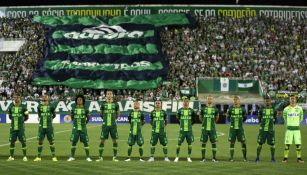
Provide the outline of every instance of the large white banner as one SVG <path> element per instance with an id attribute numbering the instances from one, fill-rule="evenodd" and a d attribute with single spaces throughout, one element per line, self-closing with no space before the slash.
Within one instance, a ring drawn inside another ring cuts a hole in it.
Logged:
<path id="1" fill-rule="evenodd" d="M 220 90 L 223 92 L 228 92 L 229 90 L 229 79 L 227 78 L 220 78 Z"/>

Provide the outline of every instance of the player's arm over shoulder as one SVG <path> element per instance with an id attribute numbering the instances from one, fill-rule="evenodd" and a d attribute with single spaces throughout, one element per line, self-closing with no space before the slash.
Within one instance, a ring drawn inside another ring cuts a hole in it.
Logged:
<path id="1" fill-rule="evenodd" d="M 53 120 L 56 116 L 56 107 L 53 103 L 50 108 L 51 110 Z"/>
<path id="2" fill-rule="evenodd" d="M 74 120 L 75 112 L 74 114 L 75 110 L 75 106 L 74 108 L 73 106 L 70 112 L 71 120 Z"/>
<path id="3" fill-rule="evenodd" d="M 192 122 L 190 123 L 195 124 L 196 122 L 196 120 L 197 114 L 191 107 L 192 115 Z"/>
<path id="4" fill-rule="evenodd" d="M 117 119 L 118 119 L 120 115 L 120 113 L 119 106 L 117 102 L 115 102 L 116 118 Z"/>
<path id="5" fill-rule="evenodd" d="M 259 122 L 261 122 L 263 115 L 262 117 L 263 111 L 263 107 L 259 107 L 261 108 L 257 111 L 257 115 Z"/>
<path id="6" fill-rule="evenodd" d="M 303 121 L 303 116 L 304 116 L 303 112 L 303 108 L 299 106 L 300 113 L 299 116 L 300 114 L 299 118 L 300 116 L 300 121 Z"/>
<path id="7" fill-rule="evenodd" d="M 166 112 L 166 111 L 163 110 L 163 116 L 165 123 L 166 126 L 168 123 L 168 116 Z"/>
<path id="8" fill-rule="evenodd" d="M 219 111 L 217 107 L 215 105 L 214 109 L 215 107 L 215 122 L 217 123 L 219 119 Z"/>
<path id="9" fill-rule="evenodd" d="M 234 107 L 230 106 L 227 110 L 226 112 L 226 116 L 228 120 L 229 121 L 230 121 L 232 109 Z"/>
<path id="10" fill-rule="evenodd" d="M 204 113 L 204 108 L 201 108 L 200 112 L 199 113 L 199 119 L 202 123 L 203 119 L 202 117 Z"/>
<path id="11" fill-rule="evenodd" d="M 132 110 L 128 112 L 128 120 L 130 124 L 131 122 L 131 118 L 133 110 L 132 112 Z"/>
<path id="12" fill-rule="evenodd" d="M 13 104 L 9 104 L 11 105 L 9 106 L 7 112 L 9 116 L 10 121 L 12 118 L 12 110 Z"/>
<path id="13" fill-rule="evenodd" d="M 247 118 L 247 112 L 245 108 L 243 107 L 241 107 L 242 111 L 243 118 L 243 122 L 245 122 Z"/>
<path id="14" fill-rule="evenodd" d="M 90 117 L 89 110 L 87 109 L 85 109 L 86 124 L 87 123 L 88 123 L 90 119 Z"/>
<path id="15" fill-rule="evenodd" d="M 27 121 L 29 118 L 29 112 L 24 104 L 23 106 L 22 104 L 22 111 L 24 115 L 24 121 Z"/>
<path id="16" fill-rule="evenodd" d="M 181 112 L 182 108 L 181 107 L 177 112 L 176 116 L 178 123 L 179 125 L 180 123 Z"/>

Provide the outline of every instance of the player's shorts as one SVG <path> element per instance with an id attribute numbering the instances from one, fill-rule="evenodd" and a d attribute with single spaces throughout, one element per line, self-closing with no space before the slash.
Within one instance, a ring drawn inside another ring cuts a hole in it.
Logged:
<path id="1" fill-rule="evenodd" d="M 38 131 L 38 135 L 37 137 L 38 141 L 43 141 L 45 137 L 46 136 L 47 136 L 47 140 L 50 142 L 54 141 L 54 134 L 53 127 L 45 128 L 39 127 Z"/>
<path id="2" fill-rule="evenodd" d="M 267 142 L 268 145 L 274 145 L 275 143 L 275 131 L 267 131 L 259 130 L 258 138 L 257 143 L 261 145 Z"/>
<path id="3" fill-rule="evenodd" d="M 11 143 L 15 143 L 17 141 L 17 137 L 19 141 L 22 142 L 26 142 L 25 132 L 24 128 L 22 129 L 16 130 L 10 129 L 10 136 L 9 140 Z"/>
<path id="4" fill-rule="evenodd" d="M 144 139 L 141 133 L 142 132 L 137 132 L 136 136 L 135 134 L 134 136 L 131 132 L 129 133 L 128 142 L 127 141 L 128 145 L 135 145 L 136 142 L 139 146 L 142 146 L 144 143 Z"/>
<path id="5" fill-rule="evenodd" d="M 166 132 L 162 132 L 162 131 L 159 133 L 155 133 L 157 132 L 152 131 L 150 143 L 154 146 L 158 143 L 158 139 L 160 143 L 160 144 L 164 146 L 166 146 L 168 142 L 166 134 Z"/>
<path id="6" fill-rule="evenodd" d="M 185 138 L 186 140 L 189 145 L 193 143 L 194 142 L 194 138 L 193 133 L 192 131 L 181 131 L 179 132 L 178 141 L 178 145 L 181 145 L 183 142 Z"/>
<path id="7" fill-rule="evenodd" d="M 237 129 L 230 128 L 229 132 L 229 136 L 228 138 L 229 142 L 230 142 L 234 143 L 236 140 L 236 139 L 240 142 L 244 142 L 246 141 L 245 137 L 244 130 L 243 128 Z"/>
<path id="8" fill-rule="evenodd" d="M 207 139 L 210 139 L 210 142 L 213 143 L 217 142 L 217 137 L 216 130 L 206 130 L 202 129 L 200 140 L 201 142 L 205 143 L 209 140 Z"/>
<path id="9" fill-rule="evenodd" d="M 285 137 L 285 144 L 292 144 L 294 140 L 294 144 L 298 145 L 301 144 L 301 134 L 300 130 L 286 130 Z"/>
<path id="10" fill-rule="evenodd" d="M 79 140 L 80 138 L 80 142 L 84 143 L 84 144 L 89 142 L 88 134 L 87 133 L 87 129 L 78 130 L 74 128 L 73 127 L 71 136 L 70 141 L 73 143 L 77 143 Z"/>
<path id="11" fill-rule="evenodd" d="M 104 140 L 109 138 L 109 134 L 110 135 L 112 139 L 118 139 L 117 125 L 110 126 L 102 125 L 101 136 L 100 135 L 101 139 L 105 139 Z"/>

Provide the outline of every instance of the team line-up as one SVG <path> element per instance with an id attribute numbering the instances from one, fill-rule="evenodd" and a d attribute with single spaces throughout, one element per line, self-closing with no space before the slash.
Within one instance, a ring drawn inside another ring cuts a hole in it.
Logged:
<path id="1" fill-rule="evenodd" d="M 105 141 L 111 136 L 113 144 L 113 161 L 117 162 L 118 135 L 116 120 L 120 115 L 118 104 L 113 101 L 113 92 L 109 89 L 106 94 L 106 101 L 101 105 L 100 113 L 103 120 L 102 124 L 99 148 L 99 158 L 95 161 L 103 161 L 103 156 Z M 303 119 L 303 112 L 302 107 L 298 106 L 296 102 L 296 96 L 289 97 L 290 103 L 283 111 L 282 116 L 285 122 L 286 127 L 284 156 L 283 163 L 287 163 L 290 145 L 294 142 L 296 146 L 297 160 L 298 163 L 304 163 L 301 157 L 301 140 L 300 123 Z M 89 150 L 89 140 L 86 126 L 89 120 L 89 111 L 84 107 L 85 99 L 83 95 L 77 95 L 75 99 L 75 106 L 73 106 L 70 114 L 73 122 L 72 134 L 70 139 L 71 143 L 71 154 L 67 161 L 74 161 L 77 142 L 80 140 L 84 145 L 86 156 L 86 161 L 91 161 Z M 10 135 L 9 139 L 10 143 L 10 155 L 7 161 L 14 161 L 15 141 L 19 140 L 22 146 L 23 156 L 23 161 L 28 161 L 26 153 L 26 142 L 24 122 L 28 119 L 29 113 L 26 108 L 21 103 L 20 95 L 14 94 L 14 101 L 9 108 L 8 113 L 11 120 Z M 208 95 L 206 105 L 200 110 L 199 118 L 202 122 L 201 136 L 200 140 L 202 144 L 201 152 L 202 154 L 202 161 L 206 162 L 206 145 L 209 139 L 212 147 L 212 161 L 217 162 L 216 154 L 217 150 L 216 144 L 217 140 L 215 125 L 218 119 L 218 110 L 213 104 L 213 98 Z M 265 98 L 264 106 L 258 112 L 260 124 L 259 132 L 257 142 L 258 142 L 256 162 L 260 162 L 259 158 L 263 143 L 270 145 L 271 157 L 271 161 L 276 163 L 275 156 L 275 135 L 274 126 L 276 119 L 276 112 L 272 106 L 271 98 Z M 230 157 L 229 161 L 234 162 L 234 148 L 236 139 L 241 142 L 243 157 L 243 161 L 247 161 L 246 155 L 247 149 L 245 136 L 243 127 L 243 123 L 246 119 L 246 113 L 245 108 L 241 107 L 239 96 L 234 96 L 233 101 L 233 105 L 227 110 L 227 117 L 230 122 L 229 135 L 228 139 L 230 143 Z M 41 155 L 45 136 L 49 142 L 52 156 L 52 161 L 58 161 L 55 155 L 54 136 L 52 121 L 55 116 L 55 108 L 50 104 L 48 95 L 43 95 L 41 103 L 38 108 L 39 123 L 38 136 L 38 153 L 34 161 L 41 161 Z M 165 128 L 167 124 L 167 115 L 165 111 L 161 109 L 161 101 L 155 101 L 155 108 L 151 113 L 150 118 L 152 129 L 150 142 L 151 146 L 150 151 L 151 155 L 148 161 L 150 162 L 154 161 L 155 148 L 158 142 L 163 146 L 164 160 L 169 162 L 167 146 L 168 142 Z M 192 128 L 197 115 L 192 108 L 189 108 L 189 101 L 187 98 L 183 100 L 183 107 L 177 111 L 177 117 L 180 126 L 176 155 L 174 162 L 179 162 L 180 147 L 185 139 L 188 145 L 188 152 L 187 161 L 192 162 L 191 158 L 192 146 L 194 139 Z M 128 158 L 124 161 L 131 161 L 132 147 L 136 142 L 139 148 L 140 161 L 145 161 L 143 155 L 143 149 L 144 139 L 142 135 L 141 128 L 145 123 L 144 114 L 140 109 L 140 105 L 137 99 L 134 103 L 133 110 L 129 113 L 128 118 L 130 125 L 130 129 L 128 139 Z"/>

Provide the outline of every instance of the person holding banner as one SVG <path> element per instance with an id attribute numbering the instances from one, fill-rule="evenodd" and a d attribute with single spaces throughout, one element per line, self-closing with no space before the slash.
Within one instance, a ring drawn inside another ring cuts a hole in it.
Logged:
<path id="1" fill-rule="evenodd" d="M 267 140 L 267 144 L 271 146 L 270 151 L 271 149 L 271 162 L 275 163 L 276 162 L 275 157 L 275 137 L 274 124 L 276 123 L 277 119 L 276 117 L 277 113 L 272 106 L 272 103 L 270 98 L 269 97 L 265 97 L 265 103 L 264 107 L 259 110 L 258 113 L 258 117 L 260 125 L 258 137 L 257 143 L 258 141 L 257 152 L 256 163 L 260 162 L 260 154 L 262 147 L 262 146 Z"/>
<path id="2" fill-rule="evenodd" d="M 206 160 L 205 156 L 206 150 L 206 144 L 209 138 L 212 145 L 212 156 L 213 154 L 212 160 L 213 162 L 217 162 L 216 155 L 217 147 L 216 149 L 217 136 L 216 132 L 215 123 L 218 121 L 219 115 L 218 109 L 214 106 L 213 105 L 213 98 L 212 96 L 208 96 L 207 99 L 207 106 L 201 109 L 199 117 L 202 122 L 201 136 L 200 140 L 202 143 L 202 149 L 201 147 L 202 153 L 202 161 L 205 162 Z"/>
<path id="3" fill-rule="evenodd" d="M 38 154 L 34 161 L 41 161 L 41 155 L 43 147 L 43 141 L 46 135 L 49 142 L 52 156 L 52 161 L 58 161 L 56 157 L 55 156 L 54 137 L 54 134 L 52 122 L 56 115 L 54 106 L 50 105 L 49 102 L 49 96 L 47 95 L 43 95 L 42 99 L 42 103 L 39 105 L 38 110 L 39 123 L 38 136 Z"/>
<path id="4" fill-rule="evenodd" d="M 137 141 L 137 143 L 139 147 L 140 161 L 143 162 L 144 162 L 143 155 L 143 149 L 144 139 L 142 135 L 141 130 L 142 127 L 145 123 L 144 113 L 141 111 L 140 110 L 140 104 L 137 100 L 135 101 L 134 102 L 134 109 L 129 113 L 128 118 L 130 125 L 130 130 L 128 140 L 128 158 L 124 161 L 131 161 L 131 158 L 130 158 L 132 151 L 132 147 Z"/>
<path id="5" fill-rule="evenodd" d="M 103 120 L 102 124 L 101 137 L 100 135 L 101 141 L 99 147 L 99 158 L 95 161 L 103 161 L 103 155 L 105 140 L 109 138 L 109 134 L 111 136 L 113 144 L 113 161 L 117 162 L 120 161 L 116 158 L 117 154 L 118 145 L 117 141 L 118 137 L 117 126 L 116 120 L 117 120 L 120 114 L 119 107 L 117 103 L 113 101 L 113 91 L 111 90 L 107 90 L 106 95 L 106 102 L 102 104 L 100 113 Z"/>
<path id="6" fill-rule="evenodd" d="M 174 161 L 174 162 L 178 162 L 179 160 L 180 147 L 184 140 L 185 138 L 188 144 L 188 155 L 187 160 L 188 162 L 192 162 L 191 158 L 192 148 L 192 143 L 194 142 L 194 138 L 192 130 L 192 126 L 194 123 L 196 114 L 192 108 L 189 108 L 189 100 L 188 98 L 184 98 L 183 103 L 183 107 L 178 110 L 177 114 L 177 118 L 179 121 L 180 128 L 178 140 L 178 144 L 176 150 L 176 157 Z"/>
<path id="7" fill-rule="evenodd" d="M 233 99 L 234 105 L 229 108 L 227 112 L 228 118 L 229 123 L 230 121 L 229 137 L 228 139 L 230 143 L 230 157 L 229 161 L 232 162 L 234 161 L 234 149 L 236 138 L 242 145 L 243 161 L 246 162 L 247 160 L 246 155 L 247 151 L 245 135 L 243 127 L 243 122 L 247 119 L 246 115 L 246 111 L 245 108 L 241 107 L 240 102 L 240 97 L 235 95 Z"/>
<path id="8" fill-rule="evenodd" d="M 71 155 L 69 159 L 66 161 L 74 161 L 75 157 L 76 145 L 79 140 L 84 144 L 84 147 L 86 155 L 86 161 L 91 162 L 92 160 L 89 155 L 89 144 L 88 146 L 89 139 L 88 137 L 86 125 L 89 121 L 89 112 L 85 107 L 85 100 L 84 96 L 80 94 L 76 96 L 75 101 L 76 106 L 72 108 L 71 113 L 71 117 L 73 121 L 73 127 L 71 136 L 71 140 L 70 138 L 72 144 L 71 149 Z"/>
<path id="9" fill-rule="evenodd" d="M 297 98 L 295 95 L 291 95 L 290 98 L 290 105 L 287 106 L 283 111 L 282 115 L 285 122 L 286 128 L 287 128 L 285 134 L 285 146 L 283 163 L 287 163 L 288 161 L 288 157 L 290 145 L 294 142 L 296 146 L 297 162 L 300 163 L 304 163 L 304 162 L 301 157 L 301 140 L 300 123 L 302 122 L 303 118 L 303 111 L 302 107 L 298 106 L 297 103 Z"/>
<path id="10" fill-rule="evenodd" d="M 14 98 L 14 103 L 12 103 L 8 109 L 9 113 L 9 119 L 11 120 L 10 135 L 9 142 L 10 140 L 10 157 L 6 160 L 9 161 L 13 161 L 14 159 L 15 142 L 17 141 L 17 137 L 20 142 L 22 146 L 23 157 L 23 161 L 28 161 L 26 154 L 26 143 L 25 130 L 25 126 L 24 122 L 28 120 L 29 116 L 29 113 L 24 105 L 22 105 L 21 100 L 19 95 L 15 94 L 13 98 Z"/>
<path id="11" fill-rule="evenodd" d="M 167 124 L 167 115 L 166 111 L 162 110 L 161 107 L 161 101 L 159 100 L 158 99 L 155 103 L 155 109 L 151 112 L 150 119 L 152 127 L 152 131 L 150 143 L 151 143 L 151 156 L 148 161 L 149 162 L 153 162 L 154 160 L 155 147 L 159 139 L 161 145 L 163 146 L 164 160 L 165 161 L 169 162 L 170 161 L 167 154 L 168 154 L 167 145 L 168 142 L 166 134 L 166 128 L 165 128 Z"/>

